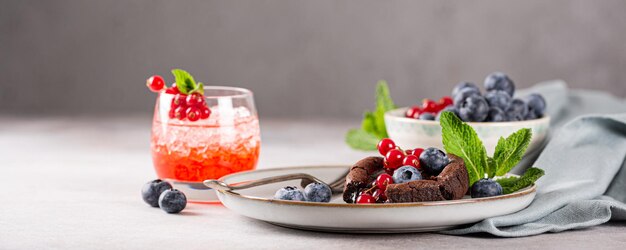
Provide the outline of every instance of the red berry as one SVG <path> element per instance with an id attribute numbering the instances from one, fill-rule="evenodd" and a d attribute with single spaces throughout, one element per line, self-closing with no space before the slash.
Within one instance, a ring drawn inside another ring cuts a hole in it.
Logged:
<path id="1" fill-rule="evenodd" d="M 393 180 L 391 175 L 384 173 L 382 174 L 380 174 L 376 179 L 375 183 L 378 188 L 379 189 L 385 191 L 388 184 L 393 184 Z"/>
<path id="2" fill-rule="evenodd" d="M 176 119 L 183 120 L 186 118 L 186 107 L 182 106 L 178 106 L 174 111 L 174 115 Z"/>
<path id="3" fill-rule="evenodd" d="M 385 167 L 384 169 L 385 173 L 387 173 L 389 175 L 393 175 L 393 174 L 395 170 L 395 169 Z"/>
<path id="4" fill-rule="evenodd" d="M 165 93 L 170 94 L 179 94 L 180 92 L 177 87 L 175 83 L 170 86 L 172 87 L 166 89 Z"/>
<path id="5" fill-rule="evenodd" d="M 406 111 L 405 116 L 405 117 L 410 118 L 412 118 L 417 119 L 422 112 L 422 110 L 421 108 L 417 106 L 413 106 Z"/>
<path id="6" fill-rule="evenodd" d="M 175 108 L 171 108 L 168 113 L 168 117 L 171 119 L 174 119 L 176 116 L 175 112 Z"/>
<path id="7" fill-rule="evenodd" d="M 197 93 L 193 93 L 195 94 L 188 95 L 186 98 L 186 102 L 188 106 L 199 106 L 204 104 L 204 99 L 202 95 Z"/>
<path id="8" fill-rule="evenodd" d="M 417 168 L 417 167 L 419 164 L 419 159 L 417 156 L 413 155 L 407 155 L 403 160 L 402 165 L 404 166 L 408 165 L 413 166 Z"/>
<path id="9" fill-rule="evenodd" d="M 376 201 L 380 203 L 384 203 L 387 199 L 387 198 L 384 191 L 379 189 L 378 189 L 374 191 L 373 196 L 376 200 Z"/>
<path id="10" fill-rule="evenodd" d="M 379 142 L 377 146 L 378 150 L 381 155 L 385 156 L 389 150 L 394 149 L 396 146 L 395 142 L 392 140 L 388 138 L 384 138 Z"/>
<path id="11" fill-rule="evenodd" d="M 439 111 L 443 109 L 448 106 L 453 104 L 453 99 L 449 96 L 445 96 L 441 98 L 438 103 L 438 111 Z"/>
<path id="12" fill-rule="evenodd" d="M 183 94 L 177 94 L 172 101 L 172 106 L 180 107 L 183 106 L 187 106 L 186 104 L 186 100 L 187 96 Z"/>
<path id="13" fill-rule="evenodd" d="M 433 100 L 429 99 L 424 99 L 422 103 L 422 106 L 423 112 L 427 112 L 436 113 L 438 106 Z"/>
<path id="14" fill-rule="evenodd" d="M 162 77 L 158 75 L 154 75 L 147 79 L 146 84 L 149 89 L 153 92 L 158 92 L 163 89 L 165 85 L 164 81 Z"/>
<path id="15" fill-rule="evenodd" d="M 418 157 L 419 159 L 419 157 L 424 150 L 423 148 L 416 148 L 414 149 L 413 150 L 412 155 L 414 155 Z"/>
<path id="16" fill-rule="evenodd" d="M 385 160 L 387 161 L 387 167 L 394 169 L 400 167 L 404 158 L 404 154 L 401 150 L 397 149 L 390 149 L 385 156 Z"/>
<path id="17" fill-rule="evenodd" d="M 199 120 L 201 117 L 201 111 L 199 108 L 195 107 L 191 106 L 193 107 L 188 107 L 186 110 L 186 115 L 188 120 L 193 122 Z"/>
<path id="18" fill-rule="evenodd" d="M 371 203 L 375 203 L 376 201 L 372 195 L 364 193 L 363 193 L 359 195 L 356 200 L 356 203 L 363 204 Z"/>
<path id="19" fill-rule="evenodd" d="M 209 118 L 211 114 L 211 110 L 208 107 L 204 106 L 201 109 L 200 107 L 201 115 L 201 119 L 207 119 Z"/>

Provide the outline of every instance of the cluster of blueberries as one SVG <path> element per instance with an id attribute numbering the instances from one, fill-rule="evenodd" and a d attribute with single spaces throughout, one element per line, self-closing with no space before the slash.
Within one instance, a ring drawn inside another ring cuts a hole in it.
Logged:
<path id="1" fill-rule="evenodd" d="M 169 183 L 159 179 L 148 182 L 144 185 L 142 189 L 142 197 L 144 201 L 148 204 L 153 207 L 160 207 L 164 211 L 168 213 L 179 213 L 186 207 L 187 201 L 185 194 L 177 189 L 173 189 L 172 185 Z"/>
<path id="2" fill-rule="evenodd" d="M 524 99 L 514 98 L 515 87 L 514 82 L 505 74 L 498 71 L 487 76 L 484 82 L 484 86 L 486 90 L 486 94 L 482 95 L 479 89 L 474 83 L 468 82 L 461 82 L 452 91 L 453 104 L 441 111 L 450 111 L 454 113 L 462 120 L 468 122 L 494 122 L 517 121 L 537 119 L 543 117 L 546 107 L 545 99 L 539 94 L 534 93 L 527 96 Z"/>
<path id="3" fill-rule="evenodd" d="M 314 202 L 328 202 L 331 200 L 332 192 L 329 186 L 322 183 L 310 183 L 305 187 L 304 192 L 300 190 L 294 186 L 290 186 L 284 187 L 280 189 L 275 193 L 274 198 L 282 200 L 305 201 Z"/>

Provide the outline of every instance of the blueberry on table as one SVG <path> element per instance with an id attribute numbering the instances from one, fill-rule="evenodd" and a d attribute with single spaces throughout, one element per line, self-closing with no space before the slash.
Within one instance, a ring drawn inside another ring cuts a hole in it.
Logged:
<path id="1" fill-rule="evenodd" d="M 450 161 L 444 152 L 436 148 L 431 147 L 426 149 L 420 154 L 419 159 L 421 168 L 428 173 L 432 175 L 437 175 L 448 165 Z"/>
<path id="2" fill-rule="evenodd" d="M 504 111 L 507 115 L 509 121 L 521 121 L 525 119 L 528 113 L 528 108 L 525 102 L 517 98 L 512 100 L 510 105 L 508 109 Z"/>
<path id="3" fill-rule="evenodd" d="M 164 191 L 159 198 L 159 205 L 161 209 L 168 213 L 178 213 L 186 207 L 187 201 L 186 197 L 184 193 L 178 190 L 174 189 Z"/>
<path id="4" fill-rule="evenodd" d="M 533 113 L 533 117 L 538 118 L 543 117 L 546 108 L 546 104 L 545 100 L 542 95 L 535 93 L 528 95 L 525 99 L 525 101 L 528 107 L 529 113 Z"/>
<path id="5" fill-rule="evenodd" d="M 304 191 L 304 195 L 306 200 L 312 202 L 329 202 L 331 198 L 332 194 L 331 188 L 326 185 L 321 183 L 310 183 L 305 187 Z"/>
<path id="6" fill-rule="evenodd" d="M 514 95 L 515 87 L 513 82 L 506 74 L 499 72 L 495 72 L 487 76 L 484 82 L 484 86 L 487 91 L 497 90 L 501 90 L 507 92 L 512 98 Z"/>
<path id="7" fill-rule="evenodd" d="M 422 178 L 421 174 L 419 172 L 415 167 L 411 166 L 403 166 L 394 171 L 392 178 L 395 184 L 410 182 L 409 181 L 421 180 Z"/>
<path id="8" fill-rule="evenodd" d="M 506 110 L 509 106 L 512 99 L 510 95 L 507 92 L 500 90 L 489 91 L 485 96 L 485 98 L 490 107 L 496 107 L 502 110 Z"/>
<path id="9" fill-rule="evenodd" d="M 463 121 L 470 122 L 481 122 L 485 120 L 488 114 L 489 106 L 486 100 L 481 96 L 473 95 L 468 97 L 463 101 L 459 107 L 459 116 Z"/>
<path id="10" fill-rule="evenodd" d="M 499 108 L 495 107 L 490 107 L 489 110 L 487 117 L 485 121 L 490 122 L 502 122 L 507 121 L 508 117 L 507 117 L 506 113 Z"/>
<path id="11" fill-rule="evenodd" d="M 304 195 L 302 191 L 298 189 L 294 186 L 288 186 L 280 189 L 275 193 L 274 197 L 275 199 L 286 200 L 300 201 L 304 201 L 306 200 Z"/>
<path id="12" fill-rule="evenodd" d="M 458 109 L 466 99 L 471 96 L 478 95 L 476 96 L 481 96 L 481 94 L 479 90 L 471 88 L 467 88 L 463 89 L 453 97 L 453 103 Z"/>
<path id="13" fill-rule="evenodd" d="M 471 197 L 474 198 L 478 198 L 495 196 L 503 194 L 503 190 L 501 185 L 497 182 L 493 180 L 485 178 L 480 180 L 479 180 L 474 183 L 471 188 Z"/>
<path id="14" fill-rule="evenodd" d="M 170 184 L 159 179 L 157 179 L 144 184 L 144 185 L 141 192 L 142 192 L 142 197 L 144 201 L 148 204 L 153 207 L 158 207 L 159 197 L 161 193 L 167 190 L 172 188 L 171 184 Z"/>
<path id="15" fill-rule="evenodd" d="M 471 82 L 459 82 L 454 88 L 451 94 L 452 97 L 454 98 L 462 89 L 469 88 L 473 89 L 477 92 L 480 93 L 480 91 L 476 84 L 475 84 Z"/>
<path id="16" fill-rule="evenodd" d="M 425 112 L 423 113 L 419 116 L 419 120 L 435 120 L 435 116 L 431 113 L 429 112 Z"/>

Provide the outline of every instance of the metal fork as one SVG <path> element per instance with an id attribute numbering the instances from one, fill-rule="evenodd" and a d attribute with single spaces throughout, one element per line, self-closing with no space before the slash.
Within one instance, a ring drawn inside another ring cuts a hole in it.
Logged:
<path id="1" fill-rule="evenodd" d="M 301 180 L 300 185 L 304 188 L 309 184 L 315 182 L 321 183 L 330 186 L 332 193 L 339 193 L 343 192 L 343 189 L 346 175 L 348 174 L 349 170 L 348 170 L 334 181 L 329 184 L 311 175 L 304 173 L 299 173 L 268 177 L 252 181 L 239 185 L 229 185 L 225 183 L 218 180 L 206 180 L 202 183 L 206 186 L 218 190 L 238 190 L 279 182 L 290 180 Z"/>

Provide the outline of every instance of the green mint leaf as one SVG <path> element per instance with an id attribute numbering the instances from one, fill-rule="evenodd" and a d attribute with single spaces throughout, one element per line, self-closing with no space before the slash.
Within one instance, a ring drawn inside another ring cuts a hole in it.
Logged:
<path id="1" fill-rule="evenodd" d="M 544 170 L 537 168 L 532 167 L 528 169 L 521 177 L 512 177 L 504 178 L 496 180 L 503 188 L 503 193 L 506 194 L 512 193 L 522 189 L 531 185 L 537 180 L 545 174 Z"/>
<path id="2" fill-rule="evenodd" d="M 381 80 L 377 83 L 376 90 L 376 109 L 374 113 L 374 119 L 376 131 L 377 136 L 381 138 L 385 138 L 389 136 L 388 135 L 386 129 L 384 120 L 384 116 L 385 112 L 396 108 L 391 97 L 388 85 L 386 81 Z"/>
<path id="3" fill-rule="evenodd" d="M 494 159 L 496 166 L 495 173 L 498 177 L 504 175 L 507 173 L 521 160 L 529 144 L 532 137 L 532 133 L 530 129 L 526 128 L 522 128 L 505 139 L 501 136 L 495 149 L 493 160 Z"/>
<path id="4" fill-rule="evenodd" d="M 374 114 L 371 112 L 365 112 L 364 115 L 363 120 L 361 124 L 361 128 L 366 132 L 371 134 L 378 135 Z"/>
<path id="5" fill-rule="evenodd" d="M 372 112 L 365 112 L 363 120 L 361 123 L 361 128 L 350 130 L 346 136 L 346 141 L 348 145 L 355 149 L 364 150 L 375 150 L 379 140 L 388 137 L 385 125 L 384 118 L 385 112 L 396 108 L 390 95 L 389 87 L 386 82 L 381 80 L 377 83 L 376 90 L 376 109 Z"/>
<path id="6" fill-rule="evenodd" d="M 463 158 L 466 167 L 468 171 L 470 186 L 476 181 L 484 177 L 485 169 L 487 166 L 487 157 L 486 150 L 473 128 L 461 121 L 456 115 L 451 112 L 446 111 L 441 114 L 440 118 L 440 122 L 442 129 L 442 143 L 443 141 L 445 151 Z"/>
<path id="7" fill-rule="evenodd" d="M 197 88 L 197 85 L 192 76 L 187 71 L 180 69 L 174 69 L 170 72 L 174 75 L 177 87 L 181 93 L 186 94 L 188 94 L 193 90 Z"/>
<path id="8" fill-rule="evenodd" d="M 377 84 L 376 89 L 376 101 L 377 107 L 376 105 L 377 110 L 382 110 L 386 111 L 397 108 L 396 107 L 390 95 L 390 93 L 389 88 L 387 82 L 383 80 L 379 80 Z"/>
<path id="9" fill-rule="evenodd" d="M 189 94 L 198 93 L 202 95 L 204 95 L 204 88 L 203 83 L 199 82 L 201 83 L 198 83 L 194 89 L 189 92 Z"/>
<path id="10" fill-rule="evenodd" d="M 346 135 L 346 143 L 354 149 L 371 151 L 369 150 L 376 150 L 377 145 L 380 139 L 377 137 L 367 132 L 362 129 L 350 129 Z"/>
<path id="11" fill-rule="evenodd" d="M 501 178 L 496 180 L 503 188 L 505 187 L 509 187 L 515 185 L 515 184 L 520 178 L 521 177 L 512 176 L 508 176 L 510 177 Z"/>
<path id="12" fill-rule="evenodd" d="M 485 174 L 489 175 L 488 176 L 488 178 L 492 178 L 495 176 L 496 172 L 496 165 L 495 160 L 491 157 L 487 157 L 487 166 L 485 169 Z"/>

